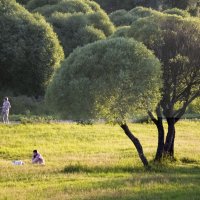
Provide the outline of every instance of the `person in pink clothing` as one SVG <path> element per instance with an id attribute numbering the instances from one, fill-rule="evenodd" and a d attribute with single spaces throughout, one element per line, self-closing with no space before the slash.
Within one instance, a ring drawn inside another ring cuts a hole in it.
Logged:
<path id="1" fill-rule="evenodd" d="M 40 153 L 36 150 L 33 150 L 32 164 L 43 164 L 44 166 L 45 162 L 44 159 Z"/>

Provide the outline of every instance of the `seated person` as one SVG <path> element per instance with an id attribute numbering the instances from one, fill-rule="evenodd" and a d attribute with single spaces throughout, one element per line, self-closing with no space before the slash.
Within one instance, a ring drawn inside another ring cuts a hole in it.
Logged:
<path id="1" fill-rule="evenodd" d="M 32 164 L 45 164 L 45 162 L 42 156 L 40 155 L 42 154 L 38 154 L 40 153 L 36 150 L 33 150 Z"/>

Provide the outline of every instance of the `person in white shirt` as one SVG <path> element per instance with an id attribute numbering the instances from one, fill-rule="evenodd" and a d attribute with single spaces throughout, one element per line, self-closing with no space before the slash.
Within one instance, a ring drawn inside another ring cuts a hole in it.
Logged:
<path id="1" fill-rule="evenodd" d="M 11 107 L 11 105 L 8 99 L 8 97 L 5 97 L 3 103 L 2 109 L 2 113 L 3 123 L 8 124 L 9 122 L 9 111 Z"/>

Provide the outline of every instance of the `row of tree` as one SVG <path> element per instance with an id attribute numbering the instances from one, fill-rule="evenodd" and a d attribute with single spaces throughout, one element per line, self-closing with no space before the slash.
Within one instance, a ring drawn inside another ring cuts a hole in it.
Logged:
<path id="1" fill-rule="evenodd" d="M 48 1 L 30 1 L 26 7 L 32 12 L 30 12 L 13 0 L 0 0 L 0 73 L 0 86 L 1 90 L 9 90 L 13 91 L 14 95 L 22 95 L 35 96 L 44 95 L 45 89 L 53 73 L 63 59 L 69 55 L 75 48 L 98 40 L 104 39 L 113 33 L 115 29 L 107 14 L 101 9 L 99 5 L 88 0 L 71 0 L 53 1 L 48 5 Z"/>
<path id="2" fill-rule="evenodd" d="M 93 0 L 95 1 L 105 10 L 109 13 L 114 11 L 122 9 L 129 10 L 134 7 L 140 6 L 147 7 L 159 10 L 174 8 L 177 8 L 190 11 L 193 15 L 198 15 L 199 13 L 200 1 L 198 0 L 154 0 L 123 0 L 125 1 L 117 0 Z"/>
<path id="3" fill-rule="evenodd" d="M 127 121 L 140 111 L 147 111 L 158 130 L 158 146 L 155 160 L 160 161 L 163 157 L 174 156 L 175 124 L 180 120 L 190 103 L 200 96 L 200 68 L 199 64 L 200 38 L 200 20 L 191 16 L 185 11 L 175 9 L 161 12 L 147 8 L 137 7 L 129 11 L 121 10 L 110 14 L 111 21 L 107 14 L 94 2 L 87 0 L 30 0 L 27 4 L 26 9 L 13 0 L 0 0 L 0 90 L 12 90 L 16 95 L 23 94 L 30 96 L 44 95 L 47 85 L 46 99 L 50 107 L 65 118 L 76 120 L 85 120 L 102 118 L 109 122 L 119 124 L 129 138 L 133 142 L 144 165 L 149 166 L 140 142 L 128 128 Z M 166 134 L 163 125 L 163 119 L 167 120 L 168 128 Z M 120 27 L 116 29 L 113 23 Z"/>
<path id="4" fill-rule="evenodd" d="M 39 95 L 43 94 L 53 72 L 59 66 L 60 62 L 64 57 L 63 49 L 60 45 L 57 36 L 50 25 L 45 20 L 41 15 L 28 13 L 28 11 L 13 0 L 0 0 L 0 86 L 1 90 L 12 90 L 14 94 Z"/>
<path id="5" fill-rule="evenodd" d="M 109 13 L 118 10 L 122 9 L 129 10 L 133 8 L 138 6 L 149 7 L 155 9 L 163 10 L 164 9 L 177 8 L 185 10 L 187 10 L 193 14 L 191 15 L 198 16 L 199 16 L 200 1 L 198 0 L 149 0 L 123 0 L 125 1 L 117 0 L 90 0 L 97 2 L 105 11 Z M 36 4 L 37 8 L 39 6 L 47 4 L 53 4 L 58 2 L 61 0 L 48 0 L 50 1 L 44 0 L 15 0 L 18 2 L 23 5 L 27 5 L 28 4 L 35 7 Z"/>
<path id="6" fill-rule="evenodd" d="M 188 17 L 189 15 L 178 16 L 160 12 L 149 9 L 140 8 L 132 9 L 131 13 L 133 18 L 130 26 L 123 27 L 119 29 L 108 39 L 94 43 L 78 49 L 71 54 L 62 65 L 47 90 L 47 99 L 51 106 L 63 116 L 71 119 L 80 120 L 99 118 L 103 118 L 110 122 L 119 124 L 131 141 L 133 142 L 144 165 L 147 166 L 148 162 L 144 154 L 141 143 L 128 128 L 127 122 L 137 111 L 145 108 L 158 130 L 158 145 L 155 160 L 159 161 L 164 157 L 174 157 L 175 124 L 180 120 L 189 104 L 195 99 L 200 96 L 200 62 L 199 58 L 200 46 L 200 20 L 197 18 Z M 166 119 L 168 127 L 166 135 L 164 129 L 163 122 Z M 160 62 L 157 60 L 149 50 L 153 52 Z M 55 101 L 53 96 L 58 96 Z M 146 46 L 140 46 L 142 42 Z"/>

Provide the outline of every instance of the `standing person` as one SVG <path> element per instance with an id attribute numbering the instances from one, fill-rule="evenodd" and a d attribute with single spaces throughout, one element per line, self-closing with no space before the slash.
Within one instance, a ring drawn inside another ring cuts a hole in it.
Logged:
<path id="1" fill-rule="evenodd" d="M 44 166 L 45 162 L 44 159 L 40 153 L 36 150 L 33 150 L 32 164 L 43 164 Z"/>
<path id="2" fill-rule="evenodd" d="M 3 102 L 2 111 L 3 123 L 8 124 L 9 122 L 9 111 L 11 107 L 11 105 L 8 99 L 8 97 L 5 97 Z"/>

